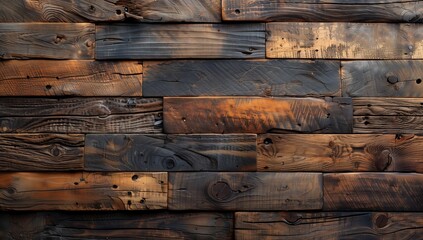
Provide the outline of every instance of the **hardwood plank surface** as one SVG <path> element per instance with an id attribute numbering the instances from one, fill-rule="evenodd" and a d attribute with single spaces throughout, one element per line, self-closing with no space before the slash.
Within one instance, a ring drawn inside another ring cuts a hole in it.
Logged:
<path id="1" fill-rule="evenodd" d="M 322 206 L 322 174 L 318 173 L 259 173 L 255 172 L 251 173 L 212 173 L 208 172 L 204 173 L 199 172 L 193 173 L 178 173 L 169 173 L 169 190 L 168 205 L 170 210 L 295 210 L 320 209 Z"/>
<path id="2" fill-rule="evenodd" d="M 62 59 L 94 59 L 95 24 L 82 23 L 0 23 L 0 59 L 27 59 L 31 58 Z"/>
<path id="3" fill-rule="evenodd" d="M 78 135 L 46 134 L 19 134 L 15 135 L 5 134 L 0 134 L 0 171 L 68 171 L 83 170 L 84 160 L 83 161 L 84 147 L 84 135 Z"/>
<path id="4" fill-rule="evenodd" d="M 128 24 L 96 25 L 96 59 L 165 59 L 188 58 L 265 58 L 265 28 L 264 24 L 256 23 L 254 24 L 144 24 Z"/>
<path id="5" fill-rule="evenodd" d="M 384 171 L 393 172 L 399 171 L 404 172 L 418 172 L 423 173 L 423 137 L 414 135 L 376 134 L 265 134 L 257 136 L 257 169 L 260 171 L 303 171 L 326 172 Z"/>
<path id="6" fill-rule="evenodd" d="M 167 173 L 139 173 L 135 172 L 115 173 L 64 173 L 60 172 L 48 173 L 27 173 L 19 172 L 17 173 L 4 173 L 0 174 L 0 188 L 3 192 L 0 196 L 0 210 L 73 210 L 140 210 L 163 209 L 167 208 Z"/>
<path id="7" fill-rule="evenodd" d="M 323 175 L 324 182 L 323 186 L 324 192 L 324 204 L 323 211 L 341 210 L 346 211 L 352 210 L 386 211 L 423 211 L 423 174 L 407 173 L 329 173 Z"/>
<path id="8" fill-rule="evenodd" d="M 202 96 L 206 95 L 229 96 L 324 96 L 340 96 L 340 78 L 339 73 L 340 65 L 339 61 L 270 60 L 254 60 L 250 61 L 240 60 L 180 60 L 178 61 L 148 61 L 144 62 L 144 72 L 143 87 L 145 96 Z"/>
<path id="9" fill-rule="evenodd" d="M 360 23 L 301 23 L 279 22 L 266 24 L 267 31 L 266 52 L 266 58 L 304 58 L 319 59 L 323 58 L 330 59 L 423 59 L 423 26 L 419 24 Z"/>
<path id="10" fill-rule="evenodd" d="M 85 149 L 85 170 L 90 171 L 256 171 L 256 135 L 251 134 L 235 135 L 138 135 L 129 134 L 125 135 L 120 134 L 116 135 L 104 134 L 87 134 Z"/>
<path id="11" fill-rule="evenodd" d="M 184 97 L 164 97 L 164 129 L 165 133 L 263 133 L 271 131 L 282 132 L 327 133 L 351 133 L 351 119 L 352 110 L 350 99 L 344 98 L 328 98 L 324 99 L 312 98 L 270 98 L 248 97 L 198 97 L 194 98 Z"/>
<path id="12" fill-rule="evenodd" d="M 423 213 L 362 212 L 258 212 L 237 212 L 235 215 L 235 239 L 239 240 L 268 239 L 290 239 L 294 240 L 311 239 L 382 239 L 391 240 L 420 239 L 423 234 Z"/>

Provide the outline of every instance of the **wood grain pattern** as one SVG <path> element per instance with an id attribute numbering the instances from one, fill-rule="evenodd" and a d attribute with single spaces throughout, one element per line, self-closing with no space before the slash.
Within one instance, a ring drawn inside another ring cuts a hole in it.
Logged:
<path id="1" fill-rule="evenodd" d="M 0 171 L 68 171 L 83 170 L 84 135 L 38 134 L 34 135 L 24 134 L 13 135 L 5 134 L 0 134 Z"/>
<path id="2" fill-rule="evenodd" d="M 5 133 L 40 132 L 73 133 L 107 133 L 111 132 L 134 133 L 162 133 L 162 100 L 154 98 L 61 98 L 57 99 L 49 98 L 3 98 L 0 102 L 0 132 Z"/>
<path id="3" fill-rule="evenodd" d="M 193 58 L 264 58 L 265 42 L 265 28 L 264 24 L 257 23 L 257 24 L 150 24 L 130 24 L 96 25 L 96 59 L 160 59 Z"/>
<path id="4" fill-rule="evenodd" d="M 87 135 L 85 150 L 85 169 L 89 171 L 252 171 L 256 170 L 256 135 L 249 134 L 239 135 L 134 135 L 130 134 L 126 135 L 91 135 Z"/>
<path id="5" fill-rule="evenodd" d="M 339 210 L 355 210 L 386 211 L 423 211 L 423 174 L 403 173 L 329 173 L 324 175 L 324 211 Z"/>
<path id="6" fill-rule="evenodd" d="M 423 234 L 423 213 L 398 213 L 382 212 L 380 213 L 364 212 L 304 212 L 238 212 L 235 215 L 235 239 L 239 240 L 268 239 L 290 239 L 294 240 L 311 239 L 380 239 L 393 240 L 420 239 Z"/>
<path id="7" fill-rule="evenodd" d="M 307 58 L 318 59 L 322 58 L 331 59 L 423 59 L 423 26 L 419 24 L 357 23 L 268 23 L 266 26 L 268 34 L 266 45 L 266 57 L 271 58 Z"/>
<path id="8" fill-rule="evenodd" d="M 176 210 L 273 210 L 320 209 L 322 206 L 322 178 L 320 173 L 255 173 L 169 173 L 169 194 L 168 201 L 169 209 Z"/>
<path id="9" fill-rule="evenodd" d="M 0 190 L 2 193 L 0 196 L 0 210 L 101 210 L 136 210 L 165 209 L 167 206 L 167 173 L 139 173 L 135 172 L 115 173 L 63 173 L 59 172 L 49 173 L 27 173 L 19 172 L 17 173 L 4 173 L 0 174 Z"/>
<path id="10" fill-rule="evenodd" d="M 183 97 L 166 97 L 164 100 L 164 129 L 165 133 L 264 133 L 270 131 L 329 133 L 351 133 L 351 104 L 350 99 L 340 98 L 329 98 L 325 99 L 309 98 L 278 98 L 238 97 L 199 97 L 195 98 Z"/>
<path id="11" fill-rule="evenodd" d="M 300 21 L 315 22 L 422 22 L 423 3 L 419 1 L 400 0 L 398 1 L 380 1 L 366 2 L 359 0 L 353 0 L 349 1 L 341 0 L 327 1 L 305 0 L 300 1 L 296 0 L 278 0 L 274 1 L 260 0 L 222 0 L 222 13 L 224 21 L 292 21 L 296 22 Z"/>
<path id="12" fill-rule="evenodd" d="M 238 60 L 199 60 L 191 61 L 181 60 L 179 61 L 144 62 L 144 72 L 143 87 L 145 96 L 195 96 L 204 95 L 231 96 L 332 96 L 340 96 L 340 78 L 339 74 L 340 64 L 338 61 L 312 61 L 270 60 L 256 60 L 252 61 Z"/>
<path id="13" fill-rule="evenodd" d="M 13 60 L 0 62 L 0 95 L 3 96 L 142 96 L 142 65 L 135 61 L 110 62 L 106 61 L 74 60 L 61 61 L 47 60 L 29 60 L 25 61 Z"/>
<path id="14" fill-rule="evenodd" d="M 0 23 L 0 59 L 21 59 L 36 58 L 59 59 L 94 59 L 95 25 L 87 23 L 74 23 L 70 24 L 56 23 Z"/>
<path id="15" fill-rule="evenodd" d="M 423 161 L 421 157 L 423 154 L 423 137 L 413 135 L 375 134 L 345 134 L 341 135 L 337 134 L 264 134 L 257 137 L 257 167 L 259 171 L 309 171 L 322 172 L 363 171 L 390 171 L 423 172 Z"/>

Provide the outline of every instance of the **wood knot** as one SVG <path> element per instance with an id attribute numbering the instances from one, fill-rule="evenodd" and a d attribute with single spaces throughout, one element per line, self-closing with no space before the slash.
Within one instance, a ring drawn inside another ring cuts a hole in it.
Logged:
<path id="1" fill-rule="evenodd" d="M 56 34 L 56 37 L 54 41 L 55 44 L 59 44 L 60 43 L 67 38 L 64 37 L 66 36 L 62 34 L 58 34 L 57 36 Z"/>
<path id="2" fill-rule="evenodd" d="M 233 195 L 233 191 L 227 182 L 219 181 L 210 185 L 208 190 L 208 195 L 214 200 L 218 202 L 223 202 L 228 200 L 231 199 L 232 195 Z"/>
<path id="3" fill-rule="evenodd" d="M 382 215 L 377 216 L 375 223 L 378 228 L 382 228 L 386 226 L 387 226 L 389 218 L 384 214 L 380 214 Z"/>
<path id="4" fill-rule="evenodd" d="M 176 164 L 174 159 L 170 157 L 166 157 L 168 158 L 165 158 L 163 164 L 166 169 L 172 169 L 174 168 Z"/>
<path id="5" fill-rule="evenodd" d="M 378 171 L 386 171 L 391 164 L 392 163 L 392 159 L 390 150 L 386 149 L 380 152 L 375 160 L 375 166 Z"/>
<path id="6" fill-rule="evenodd" d="M 399 81 L 398 77 L 394 76 L 389 76 L 388 75 L 387 80 L 390 84 L 394 84 L 398 82 L 399 82 Z"/>
<path id="7" fill-rule="evenodd" d="M 10 126 L 10 121 L 8 120 L 1 120 L 0 123 L 0 131 L 2 132 L 6 132 L 10 131 L 11 127 Z"/>
<path id="8" fill-rule="evenodd" d="M 16 189 L 12 187 L 8 187 L 6 190 L 8 194 L 12 194 L 16 193 Z"/>
<path id="9" fill-rule="evenodd" d="M 57 147 L 56 145 L 52 147 L 50 151 L 51 154 L 56 157 L 60 155 L 61 153 L 61 151 L 58 146 Z"/>

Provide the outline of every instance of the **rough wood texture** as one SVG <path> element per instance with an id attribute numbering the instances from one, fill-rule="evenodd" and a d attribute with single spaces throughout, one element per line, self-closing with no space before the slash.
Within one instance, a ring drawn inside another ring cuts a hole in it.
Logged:
<path id="1" fill-rule="evenodd" d="M 266 57 L 271 58 L 307 58 L 318 59 L 322 58 L 331 59 L 423 59 L 423 26 L 419 24 L 394 24 L 382 23 L 378 24 L 364 23 L 270 23 L 265 25 L 268 33 L 266 45 Z"/>
<path id="2" fill-rule="evenodd" d="M 274 210 L 320 209 L 322 206 L 322 174 L 318 173 L 169 173 L 169 195 L 168 199 L 169 209 L 176 210 Z"/>
<path id="3" fill-rule="evenodd" d="M 315 134 L 311 135 L 297 134 L 265 134 L 258 136 L 257 141 L 258 150 L 257 163 L 259 171 L 305 171 L 328 172 L 353 171 L 398 171 L 419 172 L 423 173 L 423 162 L 422 158 L 423 154 L 423 137 L 412 135 L 404 135 L 358 134 L 354 135 L 350 134 L 341 135 L 329 134 Z"/>
<path id="4" fill-rule="evenodd" d="M 274 1 L 262 0 L 222 0 L 223 19 L 227 21 L 292 21 L 296 22 L 301 21 L 328 22 L 422 22 L 423 3 L 419 1 L 399 0 L 395 1 L 377 0 L 379 1 L 345 0 L 327 0 L 323 1 L 309 0 L 278 0 Z"/>
<path id="5" fill-rule="evenodd" d="M 75 23 L 71 24 L 55 23 L 0 23 L 0 59 L 20 59 L 37 58 L 60 59 L 94 59 L 95 25 L 87 23 Z"/>
<path id="6" fill-rule="evenodd" d="M 66 212 L 57 213 L 49 212 L 42 213 L 42 212 L 31 213 L 27 212 L 0 213 L 0 235 L 1 239 L 102 239 L 158 239 L 162 240 L 167 239 L 200 239 L 209 240 L 213 239 L 220 240 L 232 239 L 233 231 L 233 217 L 231 213 L 214 213 L 208 212 L 196 213 L 184 212 L 172 213 L 162 212 L 156 213 L 150 212 L 146 213 L 142 212 L 80 212 L 76 213 Z"/>
<path id="7" fill-rule="evenodd" d="M 342 70 L 343 96 L 360 97 L 423 97 L 423 86 L 422 82 L 423 76 L 423 61 L 415 60 L 392 60 L 388 61 L 349 61 L 342 62 Z"/>
<path id="8" fill-rule="evenodd" d="M 256 135 L 248 135 L 87 135 L 85 150 L 85 166 L 87 171 L 252 171 L 256 170 Z"/>
<path id="9" fill-rule="evenodd" d="M 78 61 L 74 60 L 63 61 L 45 60 L 29 60 L 25 61 L 13 60 L 0 62 L 0 95 L 3 96 L 142 96 L 142 65 L 138 62 L 134 61 L 128 62 L 110 62 L 83 60 Z"/>
<path id="10" fill-rule="evenodd" d="M 404 173 L 333 173 L 329 174 L 324 174 L 324 210 L 342 210 L 346 211 L 351 210 L 392 211 L 423 211 L 423 174 Z"/>
<path id="11" fill-rule="evenodd" d="M 83 170 L 84 135 L 39 134 L 35 135 L 21 134 L 16 135 L 0 134 L 0 171 L 68 171 Z"/>
<path id="12" fill-rule="evenodd" d="M 153 98 L 63 98 L 59 99 L 45 98 L 3 98 L 0 102 L 0 132 L 4 133 L 37 132 L 76 133 L 105 133 L 110 132 L 133 133 L 158 133 L 162 132 L 162 100 Z"/>
<path id="13" fill-rule="evenodd" d="M 423 213 L 391 213 L 383 212 L 379 213 L 361 212 L 322 212 L 318 213 L 278 212 L 239 212 L 235 214 L 235 239 L 239 240 L 270 239 L 289 239 L 293 240 L 314 239 L 376 239 L 395 240 L 420 239 L 423 234 Z"/>
<path id="14" fill-rule="evenodd" d="M 144 62 L 144 74 L 143 85 L 145 96 L 190 96 L 207 95 L 228 96 L 232 95 L 247 96 L 340 96 L 340 78 L 339 73 L 340 63 L 337 61 L 301 61 L 279 60 L 256 60 L 252 61 L 238 60 L 208 60 L 186 61 L 183 60 L 179 61 Z"/>
<path id="15" fill-rule="evenodd" d="M 155 24 L 130 24 L 96 25 L 96 59 L 159 59 L 190 58 L 264 58 L 265 54 L 265 30 L 264 24 L 257 23 L 255 24 L 163 24 L 159 25 Z"/>
<path id="16" fill-rule="evenodd" d="M 0 196 L 0 210 L 138 210 L 165 209 L 167 206 L 167 173 L 139 173 L 135 172 L 117 173 L 62 173 L 58 172 L 52 173 L 27 173 L 20 172 L 16 173 L 4 173 L 0 174 L 0 188 L 2 193 Z"/>
<path id="17" fill-rule="evenodd" d="M 220 97 L 176 98 L 168 97 L 164 99 L 164 131 L 167 133 L 264 133 L 268 131 L 308 132 L 323 133 L 351 133 L 351 127 L 352 110 L 350 99 L 342 98 L 329 98 L 325 99 L 309 98 L 285 98 L 231 97 Z"/>

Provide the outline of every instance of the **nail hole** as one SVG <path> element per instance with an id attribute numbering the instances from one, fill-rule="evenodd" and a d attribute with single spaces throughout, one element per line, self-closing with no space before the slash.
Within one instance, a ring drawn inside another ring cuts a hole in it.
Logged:
<path id="1" fill-rule="evenodd" d="M 302 126 L 301 123 L 296 124 L 300 127 Z"/>
<path id="2" fill-rule="evenodd" d="M 327 118 L 330 118 L 330 115 L 332 114 L 328 113 L 327 114 Z"/>
<path id="3" fill-rule="evenodd" d="M 133 181 L 136 181 L 138 179 L 138 175 L 133 175 L 132 178 Z"/>
<path id="4" fill-rule="evenodd" d="M 423 81 L 421 79 L 417 79 L 416 82 L 418 84 L 419 84 Z"/>
<path id="5" fill-rule="evenodd" d="M 132 204 L 131 200 L 128 200 L 127 203 L 128 207 L 129 206 Z"/>
<path id="6" fill-rule="evenodd" d="M 146 199 L 144 198 L 143 197 L 140 201 L 140 203 L 144 204 Z"/>
<path id="7" fill-rule="evenodd" d="M 59 80 L 61 78 L 57 76 L 56 79 Z"/>
<path id="8" fill-rule="evenodd" d="M 367 107 L 371 107 L 373 105 L 369 104 L 368 103 Z"/>
<path id="9" fill-rule="evenodd" d="M 111 186 L 115 189 L 117 189 L 119 187 L 116 185 Z"/>
<path id="10" fill-rule="evenodd" d="M 120 9 L 118 9 L 117 11 L 116 9 L 116 14 L 118 15 L 122 15 L 120 14 L 122 13 Z"/>
<path id="11" fill-rule="evenodd" d="M 318 52 L 320 50 L 316 49 L 315 48 L 315 52 Z"/>
<path id="12" fill-rule="evenodd" d="M 240 10 L 238 9 L 236 9 L 235 12 L 236 14 L 240 14 Z"/>
<path id="13" fill-rule="evenodd" d="M 268 138 L 264 139 L 264 144 L 267 145 L 268 145 L 273 143 L 272 139 Z"/>
<path id="14" fill-rule="evenodd" d="M 132 192 L 127 192 L 128 196 L 132 196 Z"/>
<path id="15" fill-rule="evenodd" d="M 26 78 L 29 79 L 31 77 L 27 75 Z"/>
<path id="16" fill-rule="evenodd" d="M 74 185 L 78 185 L 79 183 L 78 182 L 74 182 Z"/>
<path id="17" fill-rule="evenodd" d="M 128 12 L 129 11 L 127 7 L 125 7 L 124 10 L 126 12 Z"/>
<path id="18" fill-rule="evenodd" d="M 184 116 L 181 120 L 184 122 L 186 122 L 186 118 Z"/>
<path id="19" fill-rule="evenodd" d="M 48 90 L 49 90 L 53 87 L 51 85 L 47 85 L 44 87 Z"/>
<path id="20" fill-rule="evenodd" d="M 366 125 L 371 124 L 367 121 L 365 121 L 364 124 Z"/>

